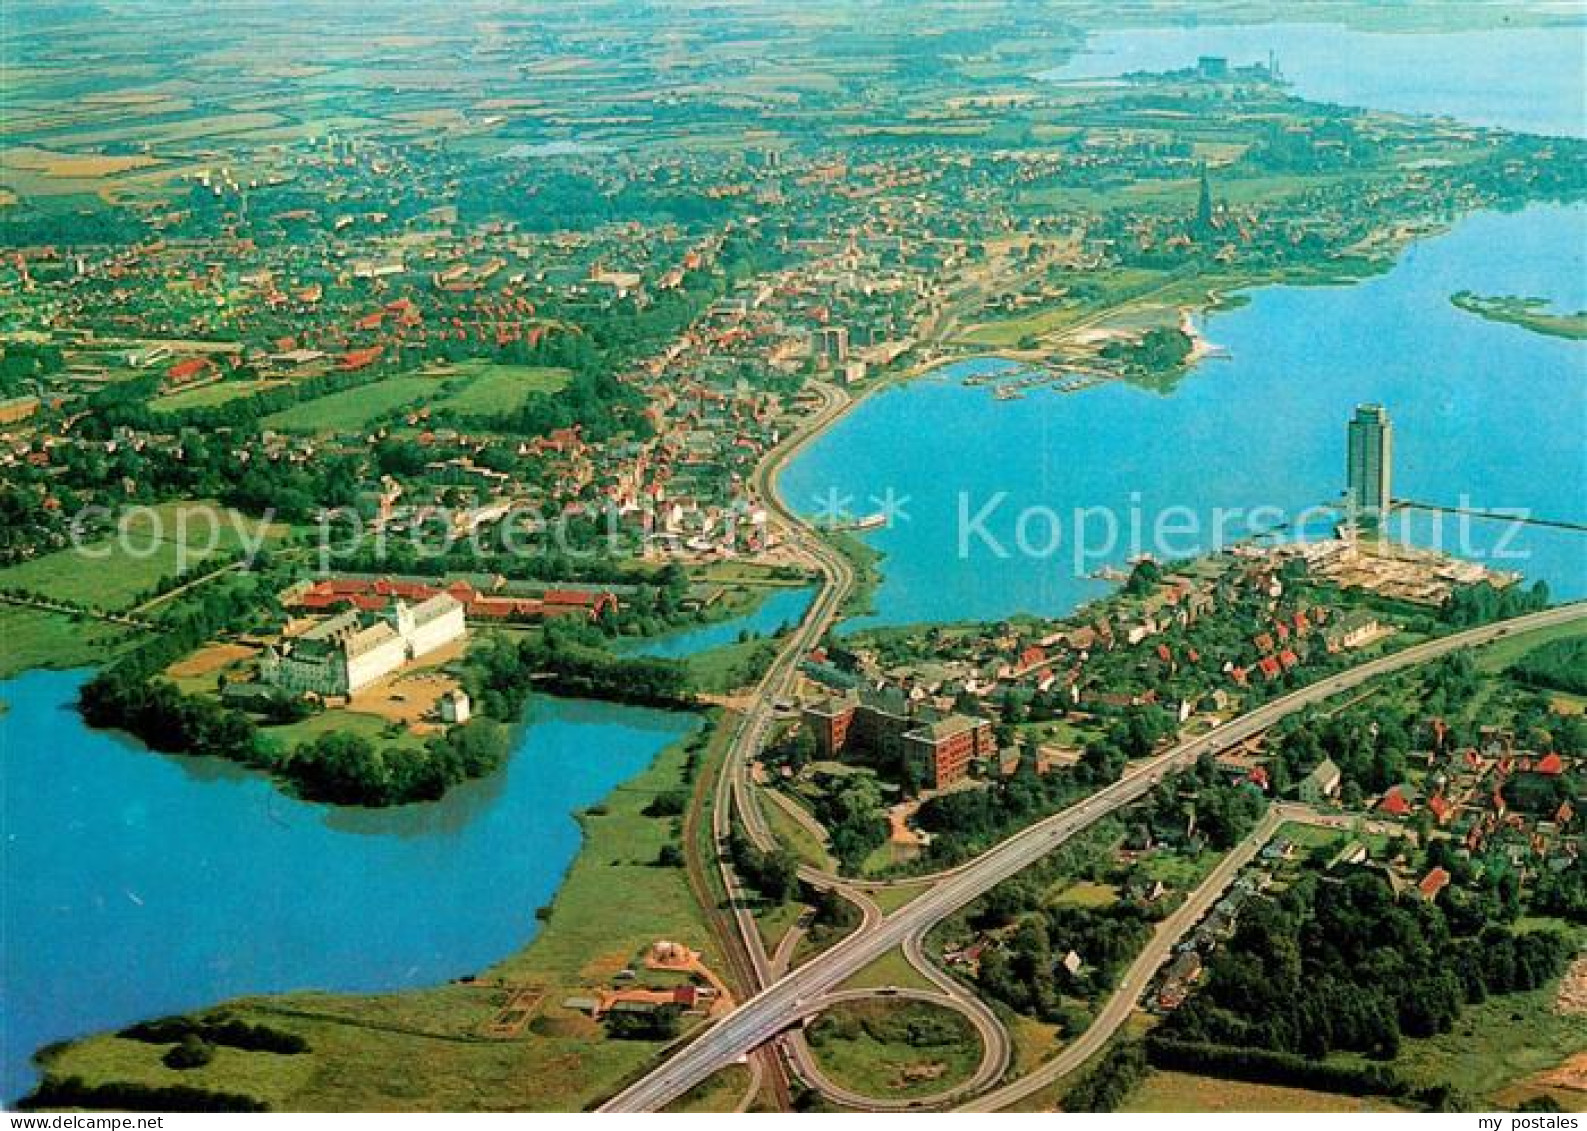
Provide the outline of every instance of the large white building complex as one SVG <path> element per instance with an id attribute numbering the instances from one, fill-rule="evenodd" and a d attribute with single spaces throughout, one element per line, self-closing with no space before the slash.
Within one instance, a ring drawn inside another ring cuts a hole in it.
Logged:
<path id="1" fill-rule="evenodd" d="M 322 696 L 349 696 L 407 664 L 466 636 L 464 605 L 446 592 L 412 606 L 398 600 L 382 618 L 367 626 L 356 610 L 330 617 L 266 650 L 259 669 L 263 683 L 298 694 L 313 693 Z"/>

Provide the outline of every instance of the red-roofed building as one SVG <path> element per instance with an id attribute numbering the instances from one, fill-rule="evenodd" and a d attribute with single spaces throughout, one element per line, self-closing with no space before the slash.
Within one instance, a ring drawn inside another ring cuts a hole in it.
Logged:
<path id="1" fill-rule="evenodd" d="M 185 384 L 207 376 L 214 370 L 214 363 L 206 357 L 196 357 L 182 360 L 169 367 L 167 377 L 171 384 Z"/>
<path id="2" fill-rule="evenodd" d="M 1564 764 L 1559 754 L 1555 752 L 1550 752 L 1536 762 L 1532 768 L 1534 773 L 1549 776 L 1560 776 L 1564 770 Z"/>
<path id="3" fill-rule="evenodd" d="M 582 615 L 593 621 L 599 618 L 603 613 L 616 611 L 618 604 L 616 596 L 609 592 L 596 592 L 573 590 L 553 589 L 546 591 L 543 597 L 544 611 L 546 616 L 565 616 Z"/>
<path id="4" fill-rule="evenodd" d="M 1417 887 L 1422 899 L 1432 903 L 1450 882 L 1451 878 L 1449 873 L 1441 867 L 1435 867 L 1418 883 Z"/>
<path id="5" fill-rule="evenodd" d="M 378 361 L 383 353 L 382 347 L 375 346 L 367 348 L 351 350 L 344 354 L 340 362 L 340 368 L 344 371 L 354 371 L 366 368 Z"/>
<path id="6" fill-rule="evenodd" d="M 1435 793 L 1427 800 L 1427 808 L 1432 813 L 1438 824 L 1442 825 L 1447 823 L 1454 816 L 1456 809 L 1455 805 L 1447 799 L 1440 793 Z"/>
<path id="7" fill-rule="evenodd" d="M 1412 811 L 1412 806 L 1402 794 L 1400 787 L 1396 786 L 1385 793 L 1378 803 L 1379 810 L 1390 815 L 1400 817 L 1409 815 Z"/>

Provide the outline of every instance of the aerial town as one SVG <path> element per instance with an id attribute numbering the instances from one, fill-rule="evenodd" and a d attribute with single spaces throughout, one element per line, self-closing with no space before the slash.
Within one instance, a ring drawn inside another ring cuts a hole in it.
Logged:
<path id="1" fill-rule="evenodd" d="M 38 1111 L 1365 1111 L 1562 1113 L 1586 1110 L 1587 466 L 1580 449 L 1587 348 L 1576 308 L 1587 192 L 1587 130 L 1318 87 L 1316 55 L 1262 2 L 1219 0 L 1188 30 L 1155 0 L 1128 17 L 1076 0 L 930 0 L 885 32 L 853 1 L 663 6 L 380 2 L 380 35 L 328 0 L 240 0 L 200 14 L 183 0 L 146 0 L 185 15 L 162 45 L 95 6 L 27 4 L 35 48 L 0 32 L 9 118 L 0 128 L 0 795 L 8 837 L 0 974 L 10 1003 L 0 1105 Z M 1396 73 L 1462 35 L 1548 52 L 1584 41 L 1587 25 L 1545 3 L 1519 5 L 1512 28 L 1475 0 L 1345 5 L 1323 25 Z M 1010 499 L 1010 547 L 966 520 Z M 1094 551 L 1087 515 L 1131 536 Z"/>

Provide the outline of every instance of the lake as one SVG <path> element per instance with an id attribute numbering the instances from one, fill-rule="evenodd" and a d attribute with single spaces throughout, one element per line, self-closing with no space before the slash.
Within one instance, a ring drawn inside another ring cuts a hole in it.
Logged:
<path id="1" fill-rule="evenodd" d="M 770 637 L 782 628 L 795 626 L 802 620 L 814 597 L 814 590 L 801 586 L 775 588 L 750 612 L 717 622 L 683 629 L 650 638 L 618 640 L 616 648 L 619 653 L 666 659 L 683 659 L 711 649 L 734 643 L 744 634 L 755 637 Z"/>
<path id="2" fill-rule="evenodd" d="M 1580 443 L 1587 420 L 1587 345 L 1481 319 L 1450 305 L 1456 291 L 1544 296 L 1563 309 L 1587 308 L 1587 208 L 1540 206 L 1515 213 L 1473 214 L 1442 235 L 1411 246 L 1388 273 L 1351 286 L 1258 288 L 1243 307 L 1207 317 L 1204 331 L 1231 356 L 1203 361 L 1168 395 L 1118 383 L 1065 395 L 1038 388 L 1021 400 L 997 401 L 985 387 L 964 387 L 962 377 L 1010 364 L 988 359 L 966 361 L 867 399 L 791 463 L 780 481 L 785 498 L 804 513 L 819 516 L 828 498 L 851 498 L 856 513 L 874 509 L 890 490 L 903 501 L 898 522 L 866 538 L 886 555 L 874 614 L 848 626 L 962 619 L 989 620 L 1017 612 L 1059 616 L 1109 588 L 1088 576 L 1102 565 L 1120 566 L 1141 549 L 1164 554 L 1150 534 L 1170 508 L 1184 507 L 1209 534 L 1215 510 L 1278 507 L 1288 516 L 1337 499 L 1345 483 L 1345 424 L 1358 402 L 1382 401 L 1395 421 L 1395 496 L 1437 504 L 1527 510 L 1542 518 L 1587 523 L 1587 462 Z M 1476 522 L 1468 532 L 1471 558 L 1512 550 L 1522 556 L 1489 563 L 1548 581 L 1556 597 L 1587 596 L 1587 535 L 1529 527 L 1508 547 L 1499 523 Z M 1104 520 L 1073 521 L 1083 508 L 1105 508 L 1116 516 L 1121 542 L 1103 554 Z M 1022 553 L 1018 539 L 1023 518 L 1028 550 L 1047 551 L 1052 541 L 1048 511 L 1060 519 L 1061 543 L 1049 553 Z M 1212 544 L 1206 536 L 1177 538 L 1166 548 L 1184 556 Z M 1076 557 L 1076 536 L 1083 525 L 1096 552 Z M 1416 515 L 1412 534 L 1425 542 L 1433 520 Z M 1452 522 L 1442 544 L 1459 550 Z M 1237 520 L 1226 528 L 1231 537 L 1249 529 Z M 973 521 L 1000 498 L 986 521 Z M 1137 521 L 1147 538 L 1131 539 Z"/>
<path id="3" fill-rule="evenodd" d="M 36 671 L 0 684 L 0 750 L 5 758 L 0 796 L 6 893 L 0 912 L 0 1024 L 0 1096 L 13 1100 L 32 1086 L 31 1053 L 48 1042 L 247 994 L 302 989 L 369 991 L 429 985 L 479 970 L 527 944 L 539 930 L 534 909 L 549 904 L 582 842 L 573 813 L 597 802 L 700 724 L 693 716 L 587 701 L 535 698 L 509 764 L 496 775 L 457 788 L 437 803 L 386 810 L 339 809 L 287 799 L 263 777 L 218 760 L 173 758 L 148 752 L 119 735 L 86 729 L 72 706 L 85 673 Z"/>
<path id="4" fill-rule="evenodd" d="M 1451 117 L 1464 122 L 1550 135 L 1587 136 L 1587 110 L 1582 101 L 1582 76 L 1587 67 L 1587 22 L 1570 27 L 1425 34 L 1373 33 L 1331 24 L 1276 23 L 1272 24 L 1148 29 L 1097 33 L 1065 64 L 1037 77 L 1057 81 L 1113 77 L 1135 71 L 1167 71 L 1194 66 L 1199 55 L 1224 56 L 1233 66 L 1267 61 L 1270 50 L 1277 54 L 1280 70 L 1297 95 L 1310 100 L 1409 113 Z"/>

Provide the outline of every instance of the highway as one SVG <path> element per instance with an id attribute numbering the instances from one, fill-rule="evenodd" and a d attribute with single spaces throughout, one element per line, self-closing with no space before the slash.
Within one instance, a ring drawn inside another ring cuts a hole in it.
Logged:
<path id="1" fill-rule="evenodd" d="M 1285 717 L 1382 675 L 1417 665 L 1518 632 L 1572 622 L 1587 616 L 1587 604 L 1572 604 L 1429 641 L 1371 661 L 1287 695 L 1131 768 L 1121 779 L 1083 801 L 1016 834 L 943 879 L 870 930 L 852 934 L 804 966 L 764 988 L 668 1060 L 602 1106 L 603 1111 L 654 1111 L 715 1071 L 775 1037 L 808 1013 L 808 1006 L 874 961 L 1017 873 L 1098 820 L 1143 796 L 1164 774 L 1231 747 L 1266 730 Z M 827 585 L 816 602 L 834 601 L 819 617 L 813 612 L 793 635 L 798 648 L 789 647 L 763 681 L 761 691 L 781 689 L 791 679 L 805 643 L 819 638 L 841 585 Z M 770 703 L 762 697 L 746 719 L 739 736 L 760 740 L 770 716 Z M 731 757 L 725 775 L 739 792 L 745 789 L 743 759 Z"/>

